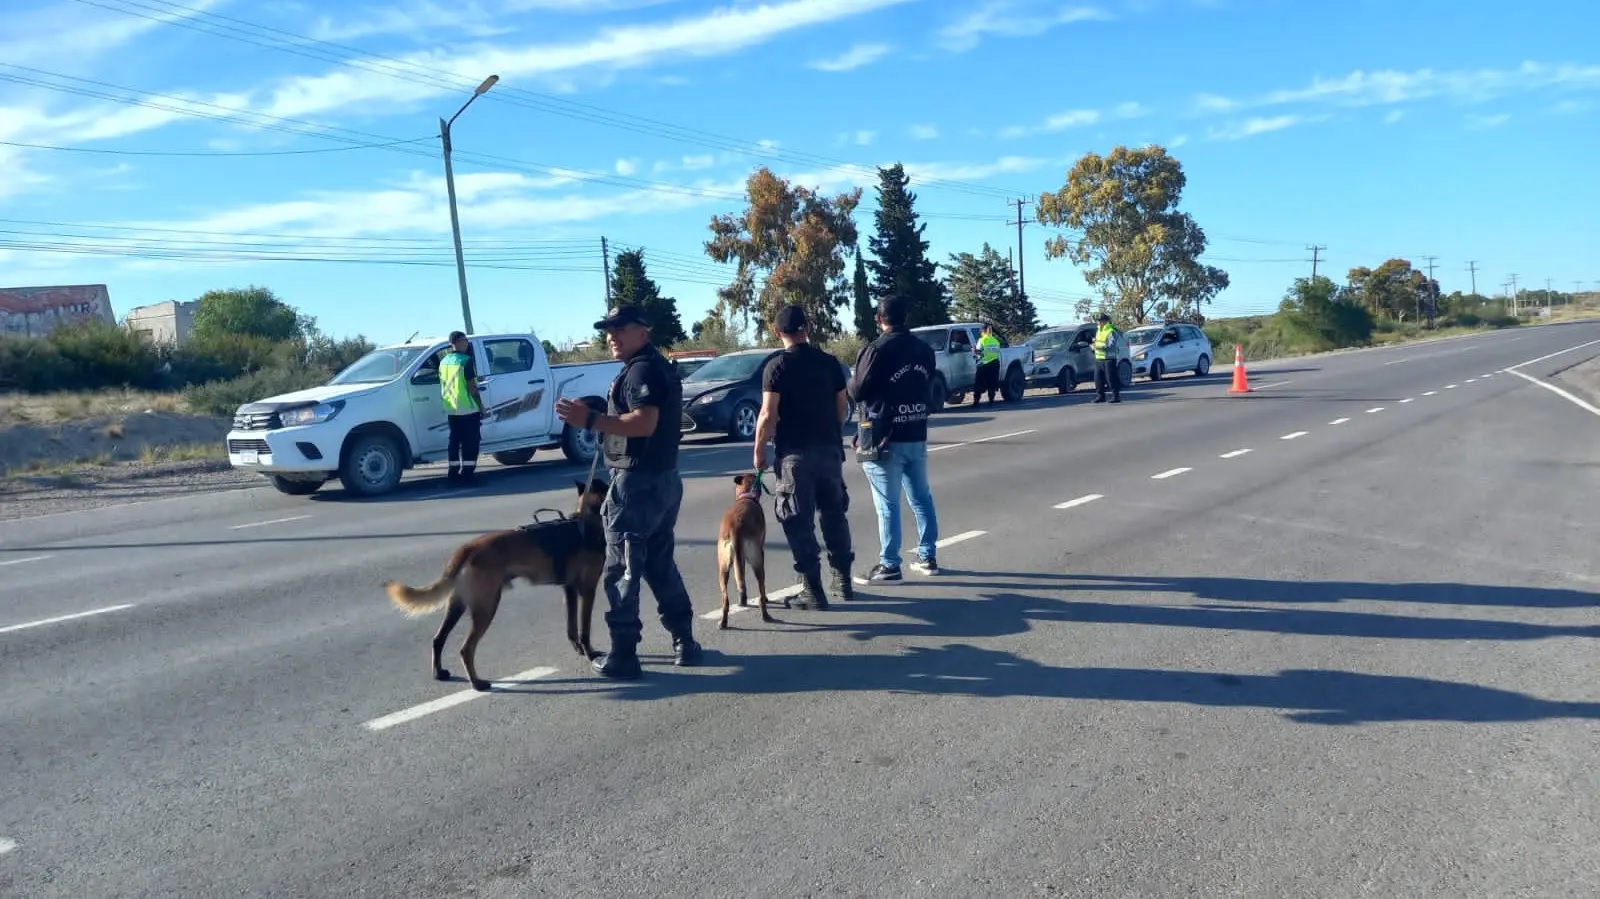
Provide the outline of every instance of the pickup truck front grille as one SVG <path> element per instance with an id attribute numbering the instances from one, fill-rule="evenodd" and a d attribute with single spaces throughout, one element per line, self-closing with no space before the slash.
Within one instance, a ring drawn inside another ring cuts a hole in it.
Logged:
<path id="1" fill-rule="evenodd" d="M 266 431 L 273 430 L 281 426 L 277 412 L 271 411 L 262 411 L 260 412 L 250 412 L 236 413 L 233 419 L 233 429 L 237 431 Z"/>
<path id="2" fill-rule="evenodd" d="M 270 454 L 271 450 L 267 442 L 259 439 L 233 439 L 227 441 L 228 451 L 231 455 L 246 451 L 255 451 L 261 454 Z"/>

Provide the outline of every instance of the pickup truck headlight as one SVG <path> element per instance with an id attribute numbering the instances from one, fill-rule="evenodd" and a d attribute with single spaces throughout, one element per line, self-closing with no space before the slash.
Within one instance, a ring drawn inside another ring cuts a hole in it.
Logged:
<path id="1" fill-rule="evenodd" d="M 283 426 L 288 427 L 314 424 L 326 422 L 336 416 L 342 409 L 344 404 L 340 402 L 332 402 L 281 410 L 278 415 Z"/>
<path id="2" fill-rule="evenodd" d="M 701 395 L 691 402 L 691 405 L 705 405 L 715 403 L 720 401 L 726 399 L 731 392 L 731 388 L 725 388 Z"/>

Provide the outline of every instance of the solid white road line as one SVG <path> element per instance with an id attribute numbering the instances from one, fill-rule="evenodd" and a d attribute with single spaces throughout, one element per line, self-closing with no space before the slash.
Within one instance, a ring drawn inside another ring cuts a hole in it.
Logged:
<path id="1" fill-rule="evenodd" d="M 1529 360 L 1501 370 L 1509 373 L 1513 373 L 1518 369 L 1570 352 L 1598 344 L 1600 344 L 1600 340 L 1593 340 L 1585 343 Z"/>
<path id="2" fill-rule="evenodd" d="M 1102 494 L 1089 494 L 1061 503 L 1055 505 L 1054 508 L 1058 510 L 1064 510 L 1087 504 L 1098 500 L 1104 498 Z"/>
<path id="3" fill-rule="evenodd" d="M 1256 385 L 1251 388 L 1252 391 L 1256 391 L 1283 386 L 1293 383 L 1292 379 L 1283 381 Z"/>
<path id="4" fill-rule="evenodd" d="M 1585 410 L 1600 417 L 1600 409 L 1584 400 L 1561 388 L 1520 371 L 1507 370 L 1508 373 L 1526 380 L 1552 392 Z"/>
<path id="5" fill-rule="evenodd" d="M 1227 452 L 1229 453 L 1220 454 L 1219 458 L 1224 459 L 1230 459 L 1240 457 L 1253 451 L 1247 448 Z"/>
<path id="6" fill-rule="evenodd" d="M 933 452 L 961 447 L 1034 433 L 1036 429 L 1029 429 L 960 442 L 929 447 L 928 452 Z"/>
<path id="7" fill-rule="evenodd" d="M 39 556 L 28 557 L 17 559 L 13 559 L 0 562 L 0 567 L 23 564 L 53 558 L 49 555 L 41 555 Z"/>
<path id="8" fill-rule="evenodd" d="M 1329 422 L 1330 425 L 1338 425 L 1349 421 L 1349 417 L 1342 417 Z M 1302 435 L 1307 432 L 1298 432 L 1295 434 L 1286 436 L 1280 439 L 1292 439 L 1295 437 Z"/>
<path id="9" fill-rule="evenodd" d="M 1159 480 L 1169 478 L 1191 471 L 1193 468 L 1185 467 L 1179 467 L 1162 472 L 1151 476 L 1151 479 L 1155 479 Z"/>
<path id="10" fill-rule="evenodd" d="M 405 723 L 460 705 L 488 694 L 470 688 L 384 716 L 364 722 L 363 727 L 373 731 L 381 731 Z M 559 669 L 548 667 L 539 667 L 514 675 L 506 680 L 513 681 L 527 681 L 540 679 L 556 673 Z M 492 684 L 489 692 L 495 692 Z"/>
<path id="11" fill-rule="evenodd" d="M 233 526 L 229 529 L 235 530 L 252 528 L 277 524 L 307 519 L 313 517 L 307 513 L 306 515 L 301 515 L 244 524 Z"/>
<path id="12" fill-rule="evenodd" d="M 1375 408 L 1368 409 L 1367 412 L 1369 414 L 1376 413 L 1384 411 L 1385 407 L 1373 407 Z"/>
<path id="13" fill-rule="evenodd" d="M 1291 440 L 1305 435 L 1310 432 L 1302 431 L 1297 431 L 1283 436 L 1279 439 L 1286 440 Z M 1349 419 L 1342 419 L 1346 421 Z"/>
<path id="14" fill-rule="evenodd" d="M 107 613 L 119 611 L 134 607 L 135 604 L 120 604 L 118 605 L 18 624 L 0 627 L 0 634 L 8 633 Z"/>
<path id="15" fill-rule="evenodd" d="M 18 844 L 11 839 L 0 838 L 0 855 L 4 855 L 16 849 Z"/>

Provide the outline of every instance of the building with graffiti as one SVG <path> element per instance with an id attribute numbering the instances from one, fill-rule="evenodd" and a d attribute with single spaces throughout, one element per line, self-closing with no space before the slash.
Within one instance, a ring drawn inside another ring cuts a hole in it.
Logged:
<path id="1" fill-rule="evenodd" d="M 107 285 L 94 285 L 0 288 L 0 335 L 28 337 L 43 337 L 62 325 L 98 320 L 115 327 L 116 320 L 111 307 Z"/>

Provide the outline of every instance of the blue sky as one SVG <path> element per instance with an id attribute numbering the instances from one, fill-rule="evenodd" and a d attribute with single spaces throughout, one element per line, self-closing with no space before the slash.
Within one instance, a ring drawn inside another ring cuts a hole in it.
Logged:
<path id="1" fill-rule="evenodd" d="M 332 331 L 386 341 L 456 328 L 461 320 L 436 128 L 488 73 L 502 80 L 455 123 L 456 173 L 476 330 L 534 330 L 558 343 L 583 336 L 604 303 L 599 241 L 645 248 L 647 262 L 688 323 L 701 317 L 731 273 L 703 255 L 710 217 L 739 209 L 742 179 L 757 164 L 827 191 L 867 187 L 859 222 L 869 230 L 874 165 L 903 161 L 912 175 L 936 260 L 989 243 L 1016 248 L 1013 199 L 1059 188 L 1076 157 L 1122 144 L 1162 143 L 1183 162 L 1189 181 L 1184 203 L 1212 239 L 1207 259 L 1231 273 L 1233 285 L 1206 311 L 1213 316 L 1272 310 L 1292 279 L 1310 273 L 1308 245 L 1323 245 L 1321 271 L 1341 279 L 1350 266 L 1435 255 L 1443 290 L 1467 289 L 1474 259 L 1480 293 L 1498 292 L 1512 272 L 1525 288 L 1594 289 L 1600 273 L 1594 217 L 1600 190 L 1593 160 L 1600 137 L 1600 6 L 1589 0 L 1502 3 L 1256 0 L 402 0 L 5 0 L 0 47 L 0 286 L 107 282 L 116 311 L 221 287 L 266 284 Z M 1066 321 L 1088 289 L 1071 263 L 1042 256 L 1049 229 L 1030 224 L 1022 237 L 1027 285 L 1047 322 Z"/>

